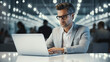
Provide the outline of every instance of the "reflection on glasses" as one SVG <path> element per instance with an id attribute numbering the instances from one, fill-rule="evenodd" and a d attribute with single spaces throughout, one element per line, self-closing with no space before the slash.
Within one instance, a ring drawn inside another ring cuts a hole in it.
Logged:
<path id="1" fill-rule="evenodd" d="M 56 16 L 56 17 L 59 21 L 61 17 L 63 20 L 67 19 L 67 16 L 71 14 L 73 13 L 71 13 L 69 14 L 68 14 L 61 16 Z"/>

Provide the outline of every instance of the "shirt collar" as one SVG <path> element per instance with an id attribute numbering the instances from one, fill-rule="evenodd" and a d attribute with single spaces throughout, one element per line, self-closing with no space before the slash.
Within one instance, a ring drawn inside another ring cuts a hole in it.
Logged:
<path id="1" fill-rule="evenodd" d="M 74 23 L 73 23 L 71 27 L 67 33 L 65 32 L 63 28 L 62 29 L 62 33 L 71 34 L 71 33 L 73 29 Z"/>

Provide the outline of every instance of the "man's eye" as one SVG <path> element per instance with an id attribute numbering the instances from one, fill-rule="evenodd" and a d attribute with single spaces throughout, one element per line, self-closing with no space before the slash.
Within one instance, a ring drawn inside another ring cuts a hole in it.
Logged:
<path id="1" fill-rule="evenodd" d="M 65 17 L 66 17 L 66 15 L 62 16 Z"/>
<path id="2" fill-rule="evenodd" d="M 61 18 L 62 18 L 62 16 L 58 17 Z"/>
<path id="3" fill-rule="evenodd" d="M 63 15 L 62 17 L 64 17 Z"/>

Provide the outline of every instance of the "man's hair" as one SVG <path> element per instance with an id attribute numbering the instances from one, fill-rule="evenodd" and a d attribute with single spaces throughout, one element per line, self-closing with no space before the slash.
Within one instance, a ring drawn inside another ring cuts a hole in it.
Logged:
<path id="1" fill-rule="evenodd" d="M 47 20 L 43 20 L 43 24 L 47 24 L 49 22 Z"/>
<path id="2" fill-rule="evenodd" d="M 58 10 L 67 9 L 68 13 L 74 13 L 75 11 L 75 10 L 74 6 L 70 3 L 61 3 L 57 5 L 56 6 L 57 11 Z"/>
<path id="3" fill-rule="evenodd" d="M 101 20 L 98 24 L 99 29 L 101 27 L 105 28 L 104 27 L 104 22 L 102 21 Z"/>

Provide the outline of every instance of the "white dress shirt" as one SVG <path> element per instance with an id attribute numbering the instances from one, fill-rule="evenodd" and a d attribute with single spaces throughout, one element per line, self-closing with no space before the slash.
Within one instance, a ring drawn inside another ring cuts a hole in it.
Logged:
<path id="1" fill-rule="evenodd" d="M 71 37 L 72 39 L 72 33 L 73 29 L 72 31 L 73 27 L 73 23 L 72 26 L 67 33 L 66 33 L 63 28 L 63 44 L 64 50 L 66 53 L 65 48 L 66 47 L 70 47 L 72 42 Z"/>

